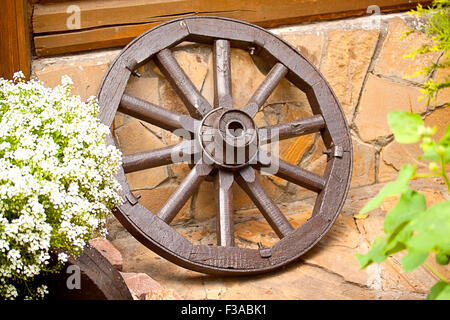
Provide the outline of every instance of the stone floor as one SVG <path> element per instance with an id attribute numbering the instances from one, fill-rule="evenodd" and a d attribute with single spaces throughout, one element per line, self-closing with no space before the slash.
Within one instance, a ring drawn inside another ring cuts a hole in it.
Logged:
<path id="1" fill-rule="evenodd" d="M 165 287 L 175 290 L 182 299 L 353 299 L 424 299 L 429 288 L 438 280 L 427 268 L 421 267 L 410 273 L 401 272 L 400 253 L 379 265 L 373 265 L 361 271 L 354 254 L 367 252 L 369 245 L 375 237 L 382 234 L 384 217 L 396 202 L 395 198 L 388 199 L 381 208 L 372 212 L 366 217 L 355 217 L 364 204 L 379 191 L 383 184 L 351 189 L 341 214 L 330 231 L 315 248 L 303 256 L 301 260 L 275 272 L 257 276 L 237 277 L 217 277 L 203 274 L 184 269 L 158 256 L 135 240 L 112 216 L 108 223 L 109 234 L 108 238 L 123 255 L 123 271 L 146 273 Z M 267 246 L 277 241 L 275 235 L 256 210 L 236 213 L 235 231 L 237 246 L 254 247 L 260 241 Z M 188 224 L 174 226 L 181 234 L 194 243 L 215 244 L 214 219 L 201 222 L 192 221 Z M 449 198 L 444 185 L 439 180 L 429 180 L 413 181 L 411 186 L 425 194 L 429 205 Z M 282 210 L 294 226 L 303 223 L 310 215 L 314 198 L 307 197 L 301 201 L 284 206 Z M 445 277 L 450 278 L 450 269 L 435 264 L 434 258 L 430 256 L 428 262 L 439 270 Z"/>

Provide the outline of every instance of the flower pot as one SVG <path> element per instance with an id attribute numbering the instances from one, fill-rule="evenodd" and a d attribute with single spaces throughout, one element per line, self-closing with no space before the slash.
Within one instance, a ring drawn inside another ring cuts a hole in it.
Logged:
<path id="1" fill-rule="evenodd" d="M 49 293 L 46 298 L 52 300 L 133 300 L 132 296 L 121 275 L 116 269 L 97 249 L 90 245 L 86 245 L 82 253 L 76 258 L 69 256 L 68 260 L 59 273 L 47 275 L 43 279 L 48 288 Z"/>

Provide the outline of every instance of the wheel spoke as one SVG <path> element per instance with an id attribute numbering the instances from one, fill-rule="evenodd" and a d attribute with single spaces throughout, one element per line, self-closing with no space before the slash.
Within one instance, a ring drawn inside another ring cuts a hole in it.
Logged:
<path id="1" fill-rule="evenodd" d="M 216 214 L 217 236 L 218 246 L 234 246 L 234 237 L 233 214 L 233 199 L 232 184 L 234 180 L 234 176 L 231 172 L 223 170 L 219 170 L 215 180 L 216 202 Z"/>
<path id="2" fill-rule="evenodd" d="M 259 128 L 259 138 L 260 144 L 264 144 L 269 143 L 274 139 L 282 140 L 313 133 L 318 132 L 325 127 L 325 123 L 323 117 L 320 115 L 315 115 L 308 118 L 292 121 L 292 122 L 269 126 Z"/>
<path id="3" fill-rule="evenodd" d="M 162 49 L 156 56 L 155 62 L 177 92 L 185 104 L 192 117 L 199 119 L 212 109 L 212 108 L 206 99 L 199 92 L 180 66 L 169 49 Z"/>
<path id="4" fill-rule="evenodd" d="M 214 82 L 215 88 L 214 107 L 232 108 L 233 104 L 231 90 L 231 76 L 230 53 L 230 42 L 226 40 L 219 39 L 214 42 L 213 54 L 214 62 Z"/>
<path id="5" fill-rule="evenodd" d="M 198 163 L 190 172 L 184 180 L 180 184 L 164 205 L 159 211 L 157 215 L 158 217 L 168 224 L 172 221 L 187 201 L 205 178 L 211 171 L 213 167 L 202 163 Z"/>
<path id="6" fill-rule="evenodd" d="M 157 126 L 166 130 L 173 131 L 182 128 L 187 130 L 190 132 L 194 132 L 198 121 L 186 115 L 181 115 L 155 105 L 127 94 L 123 94 L 118 110 L 118 111 Z"/>
<path id="7" fill-rule="evenodd" d="M 187 159 L 188 154 L 189 156 L 189 160 L 195 151 L 194 141 L 184 141 L 175 145 L 134 154 L 130 155 L 126 155 L 122 157 L 123 167 L 125 173 L 130 173 L 138 171 L 170 164 L 181 162 Z"/>
<path id="8" fill-rule="evenodd" d="M 252 117 L 254 117 L 264 103 L 279 83 L 284 77 L 287 74 L 288 70 L 284 65 L 280 63 L 276 63 L 272 68 L 266 77 L 257 89 L 246 105 L 244 106 L 243 110 L 248 113 Z"/>
<path id="9" fill-rule="evenodd" d="M 241 187 L 249 196 L 258 208 L 275 232 L 280 238 L 283 238 L 294 230 L 290 223 L 270 197 L 267 194 L 259 181 L 253 168 L 249 167 L 246 167 L 239 172 L 236 180 Z"/>
<path id="10" fill-rule="evenodd" d="M 273 174 L 281 178 L 296 184 L 307 189 L 312 191 L 319 192 L 325 187 L 326 181 L 324 178 L 318 175 L 278 158 L 274 157 L 269 153 L 261 149 L 260 148 L 258 158 L 258 162 L 260 167 L 270 167 L 273 169 L 278 169 Z"/>

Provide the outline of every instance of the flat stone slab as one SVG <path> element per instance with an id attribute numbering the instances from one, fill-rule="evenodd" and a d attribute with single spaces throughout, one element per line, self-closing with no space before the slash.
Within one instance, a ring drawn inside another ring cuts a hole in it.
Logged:
<path id="1" fill-rule="evenodd" d="M 99 237 L 97 238 L 91 239 L 89 243 L 99 251 L 117 270 L 121 271 L 122 269 L 123 261 L 121 253 L 116 249 L 112 243 L 105 238 Z"/>
<path id="2" fill-rule="evenodd" d="M 110 218 L 108 222 L 109 235 L 114 246 L 118 248 L 123 257 L 123 271 L 129 272 L 145 273 L 164 287 L 176 291 L 178 297 L 184 299 L 248 299 L 252 300 L 265 299 L 423 299 L 432 285 L 439 280 L 423 266 L 408 274 L 402 271 L 400 261 L 402 253 L 395 255 L 380 265 L 375 264 L 362 271 L 355 257 L 355 253 L 366 253 L 370 244 L 375 237 L 382 235 L 384 217 L 396 202 L 394 198 L 383 204 L 382 208 L 372 211 L 366 218 L 360 219 L 354 217 L 367 201 L 372 198 L 385 184 L 377 184 L 351 190 L 341 214 L 327 235 L 310 251 L 299 260 L 277 271 L 257 276 L 235 277 L 210 276 L 182 268 L 157 255 L 134 239 L 118 222 L 115 218 Z M 270 246 L 278 240 L 256 208 L 251 210 L 241 211 L 235 213 L 236 246 L 256 248 L 258 242 L 263 242 Z M 191 242 L 204 245 L 215 244 L 215 222 L 214 218 L 200 222 L 193 220 L 175 223 L 174 228 Z M 300 225 L 309 218 L 315 198 L 307 197 L 294 203 L 280 205 L 280 208 L 294 226 Z M 441 201 L 448 196 L 441 182 L 430 179 L 411 182 L 414 189 L 423 191 L 430 205 L 437 201 Z M 434 257 L 429 256 L 428 262 L 450 279 L 450 270 L 434 263 Z M 149 298 L 167 297 L 171 295 L 159 288 L 156 293 L 151 290 Z"/>
<path id="3" fill-rule="evenodd" d="M 162 286 L 156 281 L 151 278 L 148 274 L 144 273 L 121 272 L 123 278 L 130 291 L 133 295 L 139 299 L 143 299 L 147 295 L 153 291 L 153 290 L 162 289 Z"/>
<path id="4" fill-rule="evenodd" d="M 143 297 L 143 300 L 182 300 L 182 299 L 177 293 L 177 292 L 172 289 L 162 288 L 157 288 L 152 290 Z"/>

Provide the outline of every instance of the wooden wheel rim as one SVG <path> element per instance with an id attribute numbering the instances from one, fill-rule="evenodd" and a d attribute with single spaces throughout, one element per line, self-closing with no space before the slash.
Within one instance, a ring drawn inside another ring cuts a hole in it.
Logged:
<path id="1" fill-rule="evenodd" d="M 122 193 L 124 204 L 117 208 L 113 214 L 136 239 L 156 253 L 172 262 L 195 271 L 213 274 L 228 275 L 256 274 L 276 269 L 296 260 L 314 246 L 326 233 L 334 223 L 343 205 L 350 185 L 352 164 L 352 149 L 351 138 L 345 116 L 335 95 L 327 82 L 317 69 L 297 50 L 280 38 L 257 26 L 237 20 L 217 17 L 188 17 L 167 22 L 151 29 L 135 39 L 123 49 L 113 62 L 103 79 L 97 95 L 100 108 L 100 121 L 110 127 L 121 102 L 124 91 L 130 76 L 135 69 L 144 64 L 164 49 L 173 47 L 184 41 L 213 44 L 216 39 L 228 40 L 232 47 L 247 49 L 251 46 L 257 50 L 257 54 L 273 65 L 281 64 L 287 69 L 286 78 L 306 94 L 314 115 L 323 117 L 324 125 L 320 132 L 327 150 L 328 157 L 323 188 L 318 194 L 312 216 L 308 221 L 282 238 L 270 248 L 253 249 L 223 246 L 201 246 L 192 244 L 156 215 L 152 214 L 134 198 L 127 183 L 123 167 L 119 170 L 117 177 L 123 188 Z M 114 145 L 113 139 L 109 135 L 108 144 Z M 286 178 L 285 171 L 278 176 Z"/>

